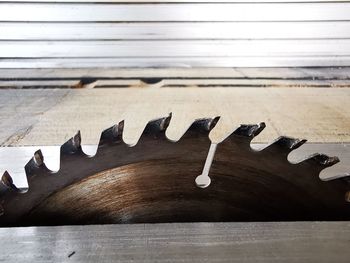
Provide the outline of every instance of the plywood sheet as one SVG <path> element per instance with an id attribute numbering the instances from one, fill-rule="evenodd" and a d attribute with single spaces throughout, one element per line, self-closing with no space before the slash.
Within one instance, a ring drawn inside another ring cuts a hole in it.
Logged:
<path id="1" fill-rule="evenodd" d="M 0 90 L 0 145 L 60 145 L 72 136 L 77 130 L 81 130 L 84 144 L 97 144 L 101 131 L 120 121 L 125 119 L 125 129 L 124 138 L 126 142 L 131 144 L 136 143 L 147 121 L 173 113 L 173 118 L 167 133 L 168 137 L 175 140 L 179 138 L 195 118 L 223 116 L 211 136 L 214 142 L 220 141 L 240 124 L 258 123 L 262 121 L 266 122 L 267 127 L 263 133 L 256 138 L 255 142 L 267 143 L 281 135 L 286 135 L 308 139 L 312 142 L 350 142 L 350 108 L 346 106 L 350 100 L 350 90 L 339 88 L 330 89 L 324 88 L 310 88 L 306 89 L 288 88 L 240 88 L 232 89 L 218 88 L 214 89 L 206 88 L 189 88 L 137 89 L 53 90 Z"/>

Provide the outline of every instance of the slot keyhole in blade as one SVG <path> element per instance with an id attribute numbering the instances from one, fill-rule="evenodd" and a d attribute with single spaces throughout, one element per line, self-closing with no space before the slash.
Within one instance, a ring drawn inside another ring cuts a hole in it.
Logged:
<path id="1" fill-rule="evenodd" d="M 209 175 L 210 168 L 213 161 L 214 156 L 216 151 L 217 145 L 212 143 L 210 146 L 209 150 L 204 167 L 201 175 L 197 176 L 195 180 L 196 185 L 200 188 L 205 188 L 209 186 L 211 182 Z"/>

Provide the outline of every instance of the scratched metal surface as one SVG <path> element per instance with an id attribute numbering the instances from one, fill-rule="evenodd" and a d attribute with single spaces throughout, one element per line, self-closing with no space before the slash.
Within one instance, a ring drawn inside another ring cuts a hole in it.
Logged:
<path id="1" fill-rule="evenodd" d="M 350 252 L 350 222 L 299 222 L 271 223 L 264 223 L 197 223 L 163 224 L 104 225 L 46 227 L 0 228 L 0 261 L 13 262 L 255 262 L 339 262 L 349 262 Z"/>
<path id="2" fill-rule="evenodd" d="M 86 2 L 73 0 L 39 1 L 0 0 L 0 68 L 33 68 L 75 68 L 140 67 L 144 68 L 165 67 L 239 67 L 317 66 L 350 66 L 349 24 L 350 1 L 324 1 L 306 0 L 240 1 L 236 0 L 216 1 L 143 1 L 114 1 L 90 0 Z"/>

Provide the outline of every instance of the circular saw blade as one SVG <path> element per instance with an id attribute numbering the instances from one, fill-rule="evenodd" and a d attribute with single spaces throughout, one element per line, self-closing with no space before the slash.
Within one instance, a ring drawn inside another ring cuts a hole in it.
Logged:
<path id="1" fill-rule="evenodd" d="M 321 155 L 314 155 L 296 164 L 290 163 L 287 159 L 288 154 L 306 141 L 282 137 L 259 152 L 250 147 L 251 140 L 266 126 L 262 123 L 258 125 L 243 125 L 218 145 L 209 173 L 211 184 L 205 188 L 199 188 L 194 181 L 201 174 L 211 143 L 208 136 L 219 118 L 196 120 L 178 142 L 168 140 L 165 133 L 170 121 L 170 117 L 165 117 L 148 123 L 138 143 L 132 147 L 122 142 L 123 122 L 106 130 L 102 133 L 96 156 L 91 157 L 84 154 L 81 148 L 81 140 L 79 132 L 61 147 L 61 156 L 60 171 L 51 172 L 45 165 L 42 154 L 38 151 L 25 167 L 28 180 L 29 188 L 24 194 L 13 185 L 9 174 L 3 175 L 0 201 L 2 205 L 1 225 L 55 225 L 72 224 L 174 222 L 221 221 L 341 220 L 350 219 L 350 205 L 345 197 L 350 188 L 347 178 L 339 178 L 325 182 L 320 180 L 319 175 L 321 170 L 337 162 L 338 158 Z"/>

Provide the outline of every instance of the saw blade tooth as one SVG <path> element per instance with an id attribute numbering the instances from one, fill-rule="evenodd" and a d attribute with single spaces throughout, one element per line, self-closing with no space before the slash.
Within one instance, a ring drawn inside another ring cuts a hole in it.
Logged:
<path id="1" fill-rule="evenodd" d="M 130 146 L 134 146 L 138 144 L 138 143 L 151 138 L 153 139 L 160 140 L 168 140 L 165 134 L 166 130 L 169 125 L 171 118 L 171 113 L 169 116 L 157 119 L 152 120 L 147 123 L 139 139 L 135 145 L 128 145 Z"/>
<path id="2" fill-rule="evenodd" d="M 255 136 L 257 136 L 266 126 L 264 122 L 262 122 L 258 124 L 242 124 L 228 136 L 221 142 L 229 141 L 234 144 L 237 145 L 241 145 L 245 149 L 251 151 L 252 151 L 251 144 L 251 142 Z"/>
<path id="3" fill-rule="evenodd" d="M 286 157 L 292 151 L 298 148 L 305 143 L 306 143 L 307 140 L 301 139 L 297 139 L 285 136 L 281 136 L 274 141 L 270 144 L 261 150 L 262 152 L 267 153 L 265 152 L 274 153 Z"/>
<path id="4" fill-rule="evenodd" d="M 123 142 L 123 137 L 122 139 L 124 127 L 124 120 L 103 131 L 101 134 L 99 142 L 99 146 L 101 146 L 107 144 L 118 143 Z"/>
<path id="5" fill-rule="evenodd" d="M 195 136 L 200 135 L 198 134 L 208 136 L 210 132 L 216 125 L 220 117 L 215 117 L 213 118 L 208 118 L 198 119 L 194 121 L 184 134 L 180 139 L 181 141 L 181 138 Z"/>
<path id="6" fill-rule="evenodd" d="M 233 135 L 245 137 L 252 139 L 256 136 L 261 133 L 261 132 L 266 126 L 267 125 L 263 122 L 262 122 L 258 124 L 245 125 L 245 124 L 240 125 L 233 133 Z"/>
<path id="7" fill-rule="evenodd" d="M 327 155 L 318 153 L 316 153 L 299 162 L 298 165 L 308 165 L 313 166 L 319 169 L 319 171 L 320 171 L 328 167 L 332 166 L 340 161 L 338 157 L 334 156 L 331 157 Z"/>
<path id="8" fill-rule="evenodd" d="M 75 135 L 62 145 L 60 150 L 61 154 L 61 157 L 67 155 L 83 154 L 83 152 L 81 146 L 81 135 L 79 130 Z"/>
<path id="9" fill-rule="evenodd" d="M 149 121 L 143 131 L 142 136 L 145 135 L 157 136 L 159 134 L 164 134 L 166 130 L 169 125 L 172 116 L 171 114 L 167 117 L 165 117 Z"/>
<path id="10" fill-rule="evenodd" d="M 20 189 L 19 189 L 14 185 L 13 180 L 9 173 L 6 171 L 5 171 L 1 178 L 0 182 L 0 194 L 2 195 L 6 192 L 10 190 L 11 191 L 20 192 Z"/>
<path id="11" fill-rule="evenodd" d="M 42 165 L 43 165 L 44 161 L 44 158 L 42 153 L 41 150 L 39 150 L 35 152 L 33 158 L 33 160 L 38 167 Z"/>
<path id="12" fill-rule="evenodd" d="M 46 173 L 47 174 L 52 173 L 52 171 L 46 167 L 45 163 L 44 162 L 44 158 L 42 153 L 41 150 L 37 150 L 32 157 L 25 166 L 25 170 L 28 182 L 28 186 L 30 183 L 30 179 L 32 176 Z"/>

